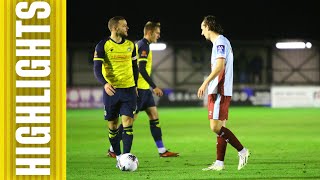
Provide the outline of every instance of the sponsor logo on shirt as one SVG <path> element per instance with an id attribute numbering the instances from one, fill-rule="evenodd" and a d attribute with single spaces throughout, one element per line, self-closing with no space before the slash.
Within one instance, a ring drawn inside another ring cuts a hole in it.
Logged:
<path id="1" fill-rule="evenodd" d="M 223 45 L 217 45 L 217 54 L 225 54 L 225 46 Z"/>
<path id="2" fill-rule="evenodd" d="M 127 55 L 129 54 L 111 54 L 110 57 L 111 58 L 115 60 L 127 60 L 131 58 L 131 54 Z"/>

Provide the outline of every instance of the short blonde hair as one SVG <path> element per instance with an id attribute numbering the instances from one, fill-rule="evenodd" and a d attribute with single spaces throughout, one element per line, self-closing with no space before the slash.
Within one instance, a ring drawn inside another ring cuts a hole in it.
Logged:
<path id="1" fill-rule="evenodd" d="M 145 33 L 149 31 L 153 32 L 156 28 L 160 28 L 160 22 L 155 22 L 149 21 L 145 24 L 144 29 L 144 34 L 147 34 Z"/>

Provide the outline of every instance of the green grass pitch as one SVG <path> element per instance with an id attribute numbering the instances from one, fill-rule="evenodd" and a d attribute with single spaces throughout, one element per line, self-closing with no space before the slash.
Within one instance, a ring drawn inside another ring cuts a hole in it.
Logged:
<path id="1" fill-rule="evenodd" d="M 103 109 L 84 110 L 86 109 L 67 110 L 67 179 L 71 180 L 140 179 L 168 179 L 172 180 L 183 179 L 300 179 L 320 179 L 320 108 L 274 109 L 267 107 L 231 107 L 229 111 L 229 118 L 227 125 L 244 145 L 251 150 L 251 156 L 246 167 L 238 172 L 237 167 L 238 159 L 236 150 L 228 143 L 225 161 L 226 170 L 220 172 L 210 171 L 203 172 L 201 169 L 208 166 L 216 159 L 216 136 L 210 131 L 206 108 L 158 108 L 160 123 L 162 128 L 164 145 L 171 150 L 181 153 L 179 158 L 159 158 L 157 150 L 149 129 L 148 119 L 145 113 L 141 112 L 134 124 L 134 138 L 131 152 L 138 157 L 140 164 L 138 170 L 134 172 L 123 172 L 115 168 L 116 160 L 106 156 L 106 151 L 109 146 L 107 124 L 103 119 Z"/>

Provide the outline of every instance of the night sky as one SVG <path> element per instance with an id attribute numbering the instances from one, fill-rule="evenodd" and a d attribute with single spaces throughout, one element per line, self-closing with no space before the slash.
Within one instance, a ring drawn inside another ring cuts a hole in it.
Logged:
<path id="1" fill-rule="evenodd" d="M 201 37 L 200 24 L 204 16 L 209 15 L 215 15 L 222 25 L 226 36 L 232 40 L 256 40 L 279 39 L 291 38 L 320 41 L 320 11 L 315 1 L 305 0 L 304 1 L 262 0 L 240 1 L 232 0 L 216 1 L 218 0 L 204 1 L 196 1 L 192 0 L 184 1 L 129 1 L 93 0 L 89 1 L 71 0 L 67 0 L 67 36 L 68 42 L 96 42 L 109 34 L 107 27 L 107 22 L 109 18 L 117 15 L 124 16 L 128 22 L 129 30 L 129 39 L 136 40 L 142 38 L 142 32 L 144 24 L 150 20 L 161 22 L 161 37 L 159 41 L 199 41 L 205 37 Z"/>

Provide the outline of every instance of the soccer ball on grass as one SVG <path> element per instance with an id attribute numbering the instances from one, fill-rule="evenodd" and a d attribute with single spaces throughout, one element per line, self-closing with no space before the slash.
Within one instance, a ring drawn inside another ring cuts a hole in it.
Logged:
<path id="1" fill-rule="evenodd" d="M 136 171 L 139 165 L 139 163 L 138 158 L 134 155 L 130 153 L 125 153 L 120 156 L 119 163 L 119 169 L 122 171 Z"/>

